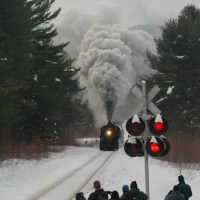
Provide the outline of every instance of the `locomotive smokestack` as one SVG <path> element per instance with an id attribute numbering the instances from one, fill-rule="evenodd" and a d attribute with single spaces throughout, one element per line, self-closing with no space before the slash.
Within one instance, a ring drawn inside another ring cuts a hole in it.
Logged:
<path id="1" fill-rule="evenodd" d="M 116 103 L 118 99 L 116 93 L 117 92 L 113 89 L 110 88 L 107 90 L 106 91 L 105 95 L 106 94 L 103 99 L 105 104 L 104 103 L 106 112 L 108 122 L 112 121 L 113 114 L 116 107 Z"/>
<path id="2" fill-rule="evenodd" d="M 115 106 L 114 102 L 112 101 L 106 101 L 105 104 L 105 108 L 108 122 L 112 121 L 113 114 Z"/>

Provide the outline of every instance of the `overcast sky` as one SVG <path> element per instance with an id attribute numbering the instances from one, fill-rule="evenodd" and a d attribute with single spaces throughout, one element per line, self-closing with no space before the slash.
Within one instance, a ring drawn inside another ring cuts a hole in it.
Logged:
<path id="1" fill-rule="evenodd" d="M 54 3 L 53 8 L 61 7 L 62 9 L 61 14 L 71 7 L 75 7 L 79 9 L 83 12 L 91 13 L 94 9 L 95 4 L 103 1 L 104 2 L 114 5 L 116 13 L 120 16 L 121 23 L 127 26 L 142 24 L 157 24 L 159 25 L 171 17 L 173 18 L 176 17 L 183 7 L 189 4 L 194 4 L 198 7 L 200 7 L 200 0 L 145 0 L 56 0 Z"/>

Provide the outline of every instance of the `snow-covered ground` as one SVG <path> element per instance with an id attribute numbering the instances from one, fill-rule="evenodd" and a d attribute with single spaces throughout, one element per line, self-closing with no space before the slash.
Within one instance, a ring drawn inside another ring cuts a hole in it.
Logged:
<path id="1" fill-rule="evenodd" d="M 96 147 L 66 147 L 64 151 L 60 153 L 52 153 L 50 157 L 39 160 L 24 160 L 14 159 L 11 163 L 5 162 L 1 163 L 0 170 L 0 200 L 27 200 L 38 191 L 40 191 L 48 185 L 50 185 L 55 181 L 62 178 L 65 175 L 91 158 L 100 153 L 99 149 Z M 114 153 L 110 160 L 109 164 L 106 165 L 98 178 L 102 182 L 102 187 L 106 190 L 116 190 L 122 195 L 121 187 L 125 184 L 131 185 L 130 184 L 132 180 L 136 180 L 139 188 L 145 192 L 144 157 L 140 157 L 132 158 L 126 155 L 122 146 L 118 151 Z M 177 184 L 177 178 L 181 171 L 187 183 L 191 186 L 193 193 L 191 200 L 200 200 L 200 194 L 199 186 L 200 182 L 200 171 L 190 170 L 183 170 L 171 167 L 168 162 L 162 162 L 149 157 L 149 168 L 150 190 L 150 194 L 151 200 L 163 200 L 168 191 L 172 189 L 173 185 Z M 91 187 L 83 188 L 86 198 L 93 191 L 92 184 Z M 85 174 L 81 174 L 80 179 L 84 179 Z M 65 188 L 67 191 L 73 188 Z M 75 189 L 76 185 L 74 185 Z"/>

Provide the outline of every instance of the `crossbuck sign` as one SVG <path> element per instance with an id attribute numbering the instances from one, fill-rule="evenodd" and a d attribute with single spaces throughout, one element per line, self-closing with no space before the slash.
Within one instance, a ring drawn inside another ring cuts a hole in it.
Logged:
<path id="1" fill-rule="evenodd" d="M 147 108 L 152 114 L 156 115 L 161 113 L 160 109 L 151 101 L 156 95 L 160 90 L 160 88 L 159 87 L 155 85 L 149 92 L 147 95 Z M 140 103 L 138 105 L 136 109 L 133 114 L 138 114 L 138 115 L 142 112 L 143 108 L 142 93 L 141 89 L 136 86 L 134 87 L 133 87 L 132 91 L 134 95 L 138 98 Z"/>

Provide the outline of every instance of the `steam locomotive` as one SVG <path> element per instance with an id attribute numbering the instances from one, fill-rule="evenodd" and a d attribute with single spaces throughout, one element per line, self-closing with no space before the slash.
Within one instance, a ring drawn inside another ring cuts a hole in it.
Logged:
<path id="1" fill-rule="evenodd" d="M 105 151 L 113 151 L 118 150 L 119 146 L 119 139 L 121 134 L 121 130 L 120 130 L 119 126 L 116 125 L 110 122 L 108 122 L 108 124 L 100 128 L 100 150 Z"/>

